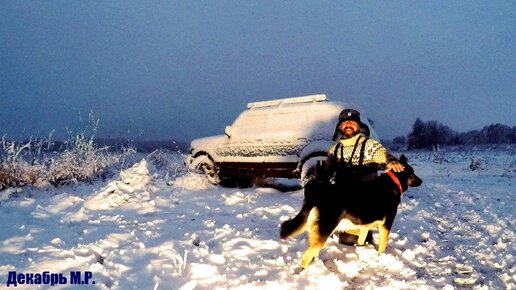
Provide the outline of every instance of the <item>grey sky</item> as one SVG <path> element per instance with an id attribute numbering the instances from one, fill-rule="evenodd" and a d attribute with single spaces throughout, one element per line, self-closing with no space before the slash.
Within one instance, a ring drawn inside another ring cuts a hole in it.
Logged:
<path id="1" fill-rule="evenodd" d="M 427 120 L 437 120 L 460 132 L 479 128 L 492 123 L 516 124 L 516 1 L 14 1 L 0 1 L 0 132 L 14 138 L 26 136 L 45 136 L 54 128 L 57 135 L 64 135 L 64 128 L 82 127 L 90 112 L 100 120 L 99 135 L 128 138 L 139 135 L 148 139 L 190 139 L 220 133 L 245 107 L 247 102 L 325 92 L 331 100 L 350 102 L 362 107 L 375 122 L 377 131 L 384 138 L 406 135 L 417 117 Z"/>

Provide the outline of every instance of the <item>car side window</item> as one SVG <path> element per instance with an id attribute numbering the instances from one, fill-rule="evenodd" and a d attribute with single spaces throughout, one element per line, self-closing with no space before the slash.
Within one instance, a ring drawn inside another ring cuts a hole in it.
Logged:
<path id="1" fill-rule="evenodd" d="M 248 111 L 243 113 L 237 118 L 232 126 L 233 128 L 233 137 L 242 137 L 256 134 L 256 132 L 261 132 L 265 127 L 266 117 L 262 114 L 257 113 Z"/>

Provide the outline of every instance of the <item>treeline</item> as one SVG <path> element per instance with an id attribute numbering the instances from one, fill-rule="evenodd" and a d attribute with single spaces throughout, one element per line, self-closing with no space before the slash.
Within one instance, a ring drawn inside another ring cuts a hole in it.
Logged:
<path id="1" fill-rule="evenodd" d="M 402 136 L 394 138 L 392 143 L 396 145 L 405 145 L 408 150 L 417 149 L 426 149 L 434 147 L 438 145 L 468 145 L 491 144 L 516 144 L 516 126 L 511 127 L 503 124 L 494 124 L 483 127 L 481 130 L 474 130 L 463 133 L 459 133 L 453 130 L 437 121 L 429 121 L 425 122 L 417 118 L 410 133 L 406 137 Z"/>

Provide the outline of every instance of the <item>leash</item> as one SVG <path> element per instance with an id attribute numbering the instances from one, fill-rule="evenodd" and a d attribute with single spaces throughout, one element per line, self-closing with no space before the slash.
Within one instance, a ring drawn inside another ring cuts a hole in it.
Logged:
<path id="1" fill-rule="evenodd" d="M 401 195 L 403 192 L 402 187 L 400 182 L 399 180 L 392 171 L 387 171 L 387 173 L 393 181 L 398 187 L 399 188 Z"/>

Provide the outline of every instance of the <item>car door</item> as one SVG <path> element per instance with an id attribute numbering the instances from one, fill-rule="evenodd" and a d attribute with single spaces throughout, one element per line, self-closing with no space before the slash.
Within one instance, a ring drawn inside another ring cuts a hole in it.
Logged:
<path id="1" fill-rule="evenodd" d="M 279 106 L 276 110 L 272 111 L 270 117 L 265 125 L 265 129 L 268 133 L 263 142 L 265 154 L 264 158 L 266 162 L 289 163 L 296 163 L 299 157 L 299 153 L 306 145 L 308 141 L 307 136 L 306 125 L 308 121 L 308 113 L 307 109 L 310 108 L 305 104 L 291 104 L 287 105 Z"/>
<path id="2" fill-rule="evenodd" d="M 218 145 L 217 154 L 222 162 L 229 163 L 262 163 L 264 154 L 263 146 L 263 141 L 266 137 L 265 126 L 268 116 L 268 111 L 261 109 L 263 110 L 247 110 L 241 113 L 231 126 L 231 133 L 226 143 Z"/>

